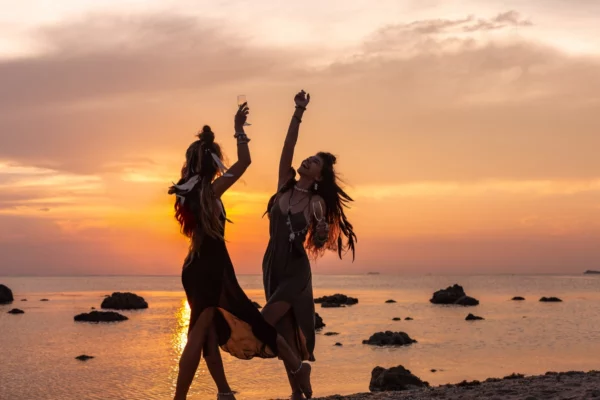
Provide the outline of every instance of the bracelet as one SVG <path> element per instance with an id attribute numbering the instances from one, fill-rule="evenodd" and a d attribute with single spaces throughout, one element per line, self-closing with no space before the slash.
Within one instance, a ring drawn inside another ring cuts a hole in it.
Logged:
<path id="1" fill-rule="evenodd" d="M 297 109 L 301 109 L 305 111 L 306 109 L 306 107 L 297 105 L 294 107 Z"/>
<path id="2" fill-rule="evenodd" d="M 295 115 L 293 115 L 293 119 L 294 118 L 300 123 L 302 123 L 302 119 L 299 117 Z"/>
<path id="3" fill-rule="evenodd" d="M 250 140 L 244 132 L 239 132 L 234 135 L 234 136 L 237 140 L 237 143 L 238 145 L 243 144 L 247 144 Z"/>

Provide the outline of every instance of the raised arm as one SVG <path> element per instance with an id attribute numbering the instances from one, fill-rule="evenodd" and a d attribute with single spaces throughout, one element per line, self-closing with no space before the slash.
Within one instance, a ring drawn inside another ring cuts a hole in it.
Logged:
<path id="1" fill-rule="evenodd" d="M 291 120 L 285 140 L 280 160 L 278 179 L 278 190 L 287 182 L 292 164 L 294 152 L 298 137 L 300 123 L 302 122 L 302 117 L 310 100 L 310 95 L 303 90 L 297 94 L 294 99 L 296 106 L 296 108 Z"/>
<path id="2" fill-rule="evenodd" d="M 249 110 L 246 103 L 240 106 L 235 116 L 234 124 L 235 130 L 235 137 L 237 141 L 237 156 L 238 160 L 228 169 L 226 173 L 215 180 L 212 185 L 213 192 L 217 198 L 220 198 L 225 191 L 229 189 L 243 174 L 251 163 L 251 158 L 248 143 L 250 141 L 247 137 L 244 131 L 244 126 Z"/>

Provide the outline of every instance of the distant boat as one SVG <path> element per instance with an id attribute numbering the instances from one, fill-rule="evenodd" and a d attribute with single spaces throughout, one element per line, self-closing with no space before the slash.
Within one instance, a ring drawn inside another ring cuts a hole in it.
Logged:
<path id="1" fill-rule="evenodd" d="M 368 272 L 367 275 L 378 275 L 381 273 L 377 272 Z"/>
<path id="2" fill-rule="evenodd" d="M 594 270 L 588 270 L 583 273 L 585 274 L 600 274 L 600 271 Z"/>

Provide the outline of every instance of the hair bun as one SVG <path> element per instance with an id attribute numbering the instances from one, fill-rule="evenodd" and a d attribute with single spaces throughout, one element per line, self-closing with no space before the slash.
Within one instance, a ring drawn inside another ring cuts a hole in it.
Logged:
<path id="1" fill-rule="evenodd" d="M 205 145 L 212 145 L 214 142 L 215 136 L 210 127 L 211 126 L 205 125 L 202 129 L 198 136 L 200 141 Z"/>

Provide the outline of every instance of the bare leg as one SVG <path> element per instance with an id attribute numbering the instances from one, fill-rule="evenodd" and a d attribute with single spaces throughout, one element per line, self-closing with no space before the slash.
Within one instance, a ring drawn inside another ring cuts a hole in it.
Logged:
<path id="1" fill-rule="evenodd" d="M 218 337 L 214 323 L 209 329 L 207 338 L 204 347 L 203 357 L 206 361 L 207 367 L 217 387 L 218 393 L 232 393 L 231 389 L 227 381 L 221 356 L 218 344 Z M 235 399 L 234 395 L 229 395 L 226 399 Z"/>
<path id="2" fill-rule="evenodd" d="M 300 358 L 301 351 L 298 347 L 297 339 L 295 329 L 293 322 L 293 318 L 288 311 L 281 319 L 278 324 L 278 329 L 280 334 L 290 346 L 295 354 Z M 305 399 L 301 389 L 294 377 L 286 367 L 288 379 L 292 392 L 291 400 L 296 400 Z"/>
<path id="3" fill-rule="evenodd" d="M 311 368 L 310 364 L 302 363 L 299 352 L 293 350 L 292 346 L 295 346 L 295 340 L 292 340 L 292 343 L 288 343 L 282 335 L 278 333 L 277 342 L 280 357 L 283 361 L 289 376 L 291 375 L 296 383 L 299 389 L 305 394 L 307 398 L 311 398 L 312 394 L 312 390 L 310 382 L 310 378 Z M 273 326 L 277 326 L 277 323 L 284 317 L 291 307 L 289 303 L 283 302 L 276 302 L 265 306 L 262 311 L 263 316 L 267 322 Z M 294 391 L 294 386 L 291 390 Z"/>
<path id="4" fill-rule="evenodd" d="M 174 400 L 185 400 L 200 361 L 201 355 L 208 329 L 212 323 L 214 316 L 214 309 L 206 309 L 201 314 L 195 323 L 188 335 L 188 340 L 180 358 L 179 365 L 179 370 Z"/>

